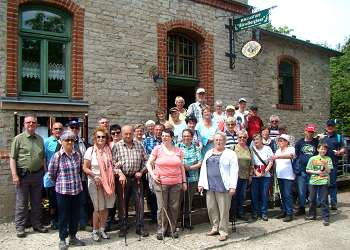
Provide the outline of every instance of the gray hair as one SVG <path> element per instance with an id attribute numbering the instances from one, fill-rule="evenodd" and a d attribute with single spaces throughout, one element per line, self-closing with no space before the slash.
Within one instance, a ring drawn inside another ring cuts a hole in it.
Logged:
<path id="1" fill-rule="evenodd" d="M 270 122 L 274 119 L 278 120 L 279 122 L 280 120 L 280 119 L 278 115 L 274 115 L 274 114 L 270 116 L 269 120 Z"/>
<path id="2" fill-rule="evenodd" d="M 239 136 L 249 137 L 248 136 L 248 135 L 247 131 L 243 129 L 244 130 L 240 130 L 237 134 Z"/>
<path id="3" fill-rule="evenodd" d="M 222 137 L 222 139 L 226 142 L 227 141 L 227 137 L 225 133 L 221 131 L 219 131 L 215 133 L 214 137 L 215 139 L 215 136 L 219 136 L 218 135 Z"/>
<path id="4" fill-rule="evenodd" d="M 220 106 L 218 105 L 222 106 L 223 104 L 224 103 L 220 100 L 218 100 L 215 102 L 215 106 Z"/>

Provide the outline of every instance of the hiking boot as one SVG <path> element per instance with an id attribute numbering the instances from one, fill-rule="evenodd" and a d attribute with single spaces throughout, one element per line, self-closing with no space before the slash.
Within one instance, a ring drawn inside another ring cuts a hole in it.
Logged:
<path id="1" fill-rule="evenodd" d="M 261 217 L 263 221 L 268 221 L 268 216 L 265 214 L 263 214 L 262 217 Z"/>
<path id="2" fill-rule="evenodd" d="M 291 222 L 293 220 L 293 216 L 291 215 L 287 215 L 283 220 L 283 222 Z"/>
<path id="3" fill-rule="evenodd" d="M 278 219 L 282 219 L 286 217 L 286 213 L 281 213 L 275 217 Z"/>
<path id="4" fill-rule="evenodd" d="M 331 210 L 335 210 L 334 211 L 338 210 L 336 205 L 331 205 Z"/>
<path id="5" fill-rule="evenodd" d="M 47 233 L 48 231 L 48 229 L 42 226 L 40 226 L 36 228 L 33 228 L 34 231 L 41 233 Z"/>
<path id="6" fill-rule="evenodd" d="M 304 207 L 300 207 L 295 214 L 295 216 L 304 216 L 305 214 L 305 208 Z"/>
<path id="7" fill-rule="evenodd" d="M 16 234 L 16 235 L 18 238 L 22 238 L 26 237 L 26 234 L 24 230 L 18 230 Z"/>
<path id="8" fill-rule="evenodd" d="M 85 242 L 84 242 L 81 240 L 75 237 L 71 237 L 69 240 L 69 245 L 78 246 L 84 246 L 86 245 Z"/>
<path id="9" fill-rule="evenodd" d="M 164 239 L 163 234 L 159 233 L 157 233 L 157 237 L 156 235 L 157 240 L 163 240 Z"/>
<path id="10" fill-rule="evenodd" d="M 60 240 L 59 243 L 59 250 L 67 250 L 68 248 L 67 244 L 66 246 L 66 241 L 64 240 Z"/>

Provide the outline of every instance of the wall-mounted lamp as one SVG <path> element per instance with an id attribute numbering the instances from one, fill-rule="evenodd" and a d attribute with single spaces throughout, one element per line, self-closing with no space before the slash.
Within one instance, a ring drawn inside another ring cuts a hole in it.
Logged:
<path id="1" fill-rule="evenodd" d="M 161 88 L 164 84 L 164 77 L 159 73 L 157 68 L 156 66 L 152 66 L 149 70 L 149 75 L 152 80 L 153 78 L 153 81 L 156 85 L 157 88 Z"/>

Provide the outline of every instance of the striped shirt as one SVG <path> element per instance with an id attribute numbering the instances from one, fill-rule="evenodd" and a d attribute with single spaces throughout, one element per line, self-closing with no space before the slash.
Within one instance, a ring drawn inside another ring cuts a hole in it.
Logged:
<path id="1" fill-rule="evenodd" d="M 52 157 L 48 166 L 48 172 L 49 178 L 56 182 L 55 189 L 57 193 L 69 195 L 77 195 L 83 190 L 82 185 L 80 173 L 81 171 L 81 167 L 80 163 L 81 161 L 81 157 L 79 153 L 73 150 L 72 155 L 68 156 L 62 147 L 60 151 L 56 152 L 53 157 Z"/>
<path id="2" fill-rule="evenodd" d="M 229 149 L 233 149 L 236 144 L 238 144 L 238 137 L 236 133 L 231 133 L 227 130 L 226 129 L 225 133 L 227 137 L 227 139 L 226 143 L 225 148 Z"/>
<path id="3" fill-rule="evenodd" d="M 114 145 L 112 150 L 113 162 L 116 167 L 121 169 L 126 176 L 134 176 L 136 172 L 138 172 L 146 168 L 145 166 L 147 161 L 147 155 L 145 150 L 143 146 L 140 142 L 133 140 L 131 148 L 122 140 Z"/>
<path id="4" fill-rule="evenodd" d="M 197 163 L 201 160 L 201 152 L 199 148 L 193 144 L 189 145 L 191 146 L 187 146 L 183 143 L 180 143 L 178 146 L 183 152 L 184 153 L 183 164 L 189 166 L 191 166 Z M 188 182 L 197 182 L 199 178 L 199 170 L 197 169 L 195 170 L 190 170 L 186 172 L 186 174 Z"/>
<path id="5" fill-rule="evenodd" d="M 279 129 L 277 128 L 272 128 L 271 126 L 270 130 L 269 137 L 271 140 L 275 140 L 280 134 Z"/>

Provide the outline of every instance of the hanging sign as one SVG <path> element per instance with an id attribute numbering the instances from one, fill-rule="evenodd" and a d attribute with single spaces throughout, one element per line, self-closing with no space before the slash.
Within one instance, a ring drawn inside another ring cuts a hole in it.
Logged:
<path id="1" fill-rule="evenodd" d="M 261 50 L 261 46 L 262 47 L 260 43 L 256 41 L 252 40 L 244 44 L 244 45 L 241 50 L 242 54 L 246 57 L 248 58 L 252 58 L 256 56 Z"/>
<path id="2" fill-rule="evenodd" d="M 234 24 L 234 29 L 235 31 L 239 31 L 258 26 L 269 22 L 269 9 L 266 9 L 252 14 L 250 15 L 245 16 L 233 20 Z"/>

